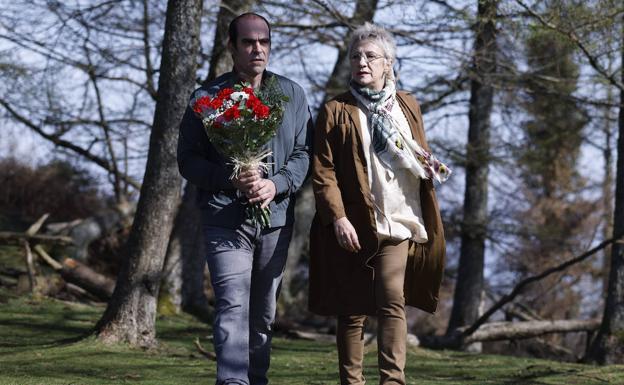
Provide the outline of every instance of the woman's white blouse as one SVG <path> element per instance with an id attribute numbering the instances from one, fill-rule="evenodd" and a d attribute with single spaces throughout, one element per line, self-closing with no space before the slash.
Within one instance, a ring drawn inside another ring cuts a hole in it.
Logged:
<path id="1" fill-rule="evenodd" d="M 396 169 L 391 170 L 385 167 L 379 159 L 371 143 L 371 138 L 366 115 L 363 110 L 359 108 L 359 117 L 362 129 L 362 138 L 368 171 L 368 179 L 373 201 L 375 205 L 375 216 L 378 235 L 380 239 L 389 238 L 395 240 L 403 240 L 408 239 L 420 243 L 425 243 L 428 239 L 425 227 L 422 218 L 422 212 L 420 204 L 420 179 L 407 169 Z M 394 101 L 391 113 L 392 118 L 397 122 L 401 131 L 408 136 L 412 137 L 408 122 L 399 105 L 398 101 Z"/>

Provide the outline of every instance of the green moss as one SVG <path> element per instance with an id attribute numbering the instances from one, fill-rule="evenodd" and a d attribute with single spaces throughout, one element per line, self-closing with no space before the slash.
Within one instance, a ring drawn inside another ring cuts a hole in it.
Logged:
<path id="1" fill-rule="evenodd" d="M 168 293 L 168 291 L 161 289 L 160 294 L 158 299 L 157 310 L 158 314 L 162 316 L 172 316 L 178 314 L 178 308 L 174 303 L 172 299 L 172 295 Z"/>
<path id="2" fill-rule="evenodd" d="M 215 363 L 198 354 L 192 342 L 199 337 L 205 349 L 213 349 L 207 339 L 211 333 L 210 328 L 189 316 L 159 317 L 157 325 L 161 348 L 148 352 L 123 346 L 104 346 L 89 335 L 92 327 L 104 310 L 103 306 L 78 305 L 49 299 L 33 300 L 28 297 L 18 297 L 0 288 L 0 355 L 0 385 L 16 384 L 25 385 L 46 384 L 175 384 L 214 383 Z M 624 366 L 598 367 L 533 359 L 417 349 L 409 349 L 406 374 L 408 384 L 432 385 L 437 384 L 567 384 L 624 384 Z M 270 376 L 272 385 L 337 384 L 337 355 L 333 344 L 275 338 Z M 370 384 L 378 383 L 375 348 L 369 348 L 365 360 L 365 373 Z"/>
<path id="3" fill-rule="evenodd" d="M 26 272 L 26 267 L 25 252 L 23 247 L 15 246 L 0 246 L 0 266 L 4 269 L 17 269 Z"/>

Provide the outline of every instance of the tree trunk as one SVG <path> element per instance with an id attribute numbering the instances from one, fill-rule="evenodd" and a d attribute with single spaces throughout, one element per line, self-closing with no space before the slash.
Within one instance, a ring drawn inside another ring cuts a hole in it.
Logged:
<path id="1" fill-rule="evenodd" d="M 159 295 L 159 313 L 178 313 L 181 309 L 206 321 L 210 319 L 210 311 L 208 301 L 204 293 L 204 280 L 205 257 L 201 225 L 200 210 L 196 203 L 197 193 L 197 187 L 187 183 L 176 217 L 174 227 L 167 250 L 163 281 L 161 291 Z M 210 57 L 209 72 L 204 82 L 209 82 L 221 74 L 230 70 L 233 64 L 226 45 L 228 37 L 228 26 L 232 19 L 245 10 L 250 8 L 255 1 L 249 0 L 238 0 L 221 3 L 218 15 L 212 51 Z"/>
<path id="2" fill-rule="evenodd" d="M 601 364 L 624 364 L 624 242 L 620 240 L 612 245 L 611 254 L 611 264 L 604 313 L 602 323 L 598 333 L 589 350 L 587 360 Z M 620 90 L 620 108 L 618 122 L 619 130 L 618 134 L 617 151 L 616 187 L 615 194 L 615 207 L 613 219 L 614 236 L 624 234 L 624 90 Z M 624 29 L 622 33 L 621 51 L 622 59 L 624 59 Z M 622 81 L 624 79 L 624 68 L 621 72 Z"/>
<path id="3" fill-rule="evenodd" d="M 181 309 L 182 295 L 182 284 L 183 280 L 182 275 L 181 244 L 181 239 L 184 235 L 184 231 L 188 231 L 183 213 L 184 200 L 183 198 L 179 204 L 171 235 L 169 239 L 165 256 L 162 278 L 158 299 L 157 313 L 161 315 L 174 315 L 179 313 Z"/>
<path id="4" fill-rule="evenodd" d="M 202 230 L 200 214 L 196 204 L 197 188 L 191 184 L 187 184 L 185 194 L 191 202 L 183 205 L 181 211 L 186 213 L 186 218 L 189 235 L 181 237 L 182 281 L 182 301 L 181 305 L 183 310 L 188 313 L 196 316 L 205 321 L 209 321 L 211 317 L 211 313 L 208 300 L 205 294 L 205 283 L 206 255 Z"/>
<path id="5" fill-rule="evenodd" d="M 347 32 L 344 42 L 339 48 L 337 61 L 326 85 L 326 92 L 325 101 L 326 101 L 348 89 L 348 83 L 350 79 L 350 68 L 348 48 L 348 44 L 351 34 Z M 350 20 L 351 24 L 349 27 L 353 28 L 363 24 L 367 21 L 372 22 L 377 8 L 378 0 L 357 0 L 356 7 L 353 16 Z"/>
<path id="6" fill-rule="evenodd" d="M 282 281 L 281 299 L 286 306 L 286 309 L 279 309 L 285 313 L 299 313 L 301 309 L 291 309 L 292 305 L 298 308 L 299 303 L 298 298 L 298 294 L 306 288 L 301 283 L 301 278 L 297 270 L 302 260 L 309 260 L 309 233 L 312 220 L 315 210 L 315 204 L 314 195 L 310 183 L 305 183 L 297 195 L 297 200 L 295 208 L 295 218 L 293 234 L 288 251 L 288 256 Z"/>
<path id="7" fill-rule="evenodd" d="M 214 79 L 218 76 L 232 69 L 233 63 L 231 56 L 227 49 L 228 33 L 228 28 L 229 24 L 236 16 L 251 9 L 256 2 L 255 0 L 222 0 L 220 4 L 212 53 L 210 57 L 209 72 L 207 77 L 203 82 L 208 82 Z"/>
<path id="8" fill-rule="evenodd" d="M 177 213 L 173 231 L 169 241 L 164 271 L 163 284 L 159 297 L 159 313 L 163 314 L 172 313 L 178 313 L 181 309 L 206 321 L 210 320 L 210 311 L 208 301 L 204 292 L 205 279 L 204 281 L 205 256 L 201 226 L 200 210 L 197 205 L 197 189 L 194 185 L 187 183 L 184 191 L 184 195 Z"/>
<path id="9" fill-rule="evenodd" d="M 488 195 L 488 178 L 490 119 L 493 101 L 493 89 L 490 78 L 496 70 L 496 33 L 495 18 L 497 10 L 497 0 L 478 0 L 478 19 L 476 25 L 476 37 L 473 60 L 473 78 L 471 82 L 471 93 L 469 113 L 469 128 L 466 159 L 465 193 L 460 258 L 452 312 L 447 332 L 451 333 L 456 328 L 473 323 L 479 316 L 478 311 L 482 295 L 485 245 L 488 217 L 487 209 Z"/>
<path id="10" fill-rule="evenodd" d="M 168 240 L 172 229 L 175 206 L 179 199 L 181 180 L 176 163 L 176 146 L 179 123 L 185 110 L 189 95 L 193 88 L 199 44 L 202 0 L 169 0 L 167 9 L 158 94 L 148 154 L 147 164 L 133 226 L 126 247 L 127 255 L 122 266 L 111 301 L 95 329 L 99 339 L 108 343 L 125 342 L 136 346 L 151 347 L 156 343 L 155 328 L 156 306 L 162 269 Z"/>
<path id="11" fill-rule="evenodd" d="M 308 257 L 309 245 L 309 232 L 315 209 L 311 183 L 305 183 L 298 195 L 295 211 L 296 219 L 292 239 L 289 247 L 288 256 L 282 286 L 282 300 L 287 306 L 295 304 L 297 294 L 301 287 L 293 287 L 292 283 L 295 276 L 297 267 L 301 264 L 302 258 Z M 339 50 L 338 57 L 333 70 L 326 84 L 326 100 L 346 90 L 350 77 L 350 64 L 347 50 L 350 34 L 349 32 Z M 358 26 L 367 21 L 372 21 L 374 17 L 378 0 L 358 0 L 351 22 L 352 26 Z"/>
<path id="12" fill-rule="evenodd" d="M 603 151 L 605 176 L 602 184 L 603 220 L 604 225 L 603 229 L 603 238 L 609 238 L 613 233 L 613 167 L 612 152 L 611 148 L 612 144 L 612 125 L 610 117 L 612 109 L 608 108 L 605 112 L 605 121 L 603 129 L 605 136 L 605 142 Z M 603 258 L 603 291 L 605 298 L 607 294 L 609 273 L 610 269 L 612 248 L 608 247 L 604 249 Z M 613 90 L 609 87 L 607 93 L 607 103 L 614 103 Z"/>

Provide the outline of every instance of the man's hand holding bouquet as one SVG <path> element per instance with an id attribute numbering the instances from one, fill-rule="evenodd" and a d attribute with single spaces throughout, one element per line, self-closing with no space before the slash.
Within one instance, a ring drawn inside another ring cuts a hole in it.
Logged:
<path id="1" fill-rule="evenodd" d="M 270 77 L 260 88 L 255 90 L 245 83 L 235 85 L 231 88 L 223 88 L 216 95 L 212 96 L 205 91 L 198 91 L 191 101 L 191 107 L 203 124 L 207 135 L 211 143 L 224 157 L 228 158 L 233 170 L 230 179 L 248 176 L 245 180 L 249 181 L 253 179 L 254 174 L 268 173 L 269 165 L 265 160 L 271 154 L 266 145 L 275 134 L 282 121 L 284 110 L 283 104 L 289 100 L 283 95 L 275 77 Z M 247 218 L 265 228 L 270 226 L 270 211 L 267 202 L 256 202 L 247 206 Z"/>

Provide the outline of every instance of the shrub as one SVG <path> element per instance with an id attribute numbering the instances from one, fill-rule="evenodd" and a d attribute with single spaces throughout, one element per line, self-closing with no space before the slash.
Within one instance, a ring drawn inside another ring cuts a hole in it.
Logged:
<path id="1" fill-rule="evenodd" d="M 105 196 L 98 190 L 96 178 L 86 170 L 77 167 L 67 161 L 54 159 L 47 163 L 39 166 L 33 167 L 23 163 L 14 158 L 0 159 L 0 212 L 4 214 L 6 224 L 6 217 L 13 218 L 15 222 L 31 223 L 45 213 L 51 213 L 48 222 L 61 222 L 89 216 L 103 208 Z"/>

